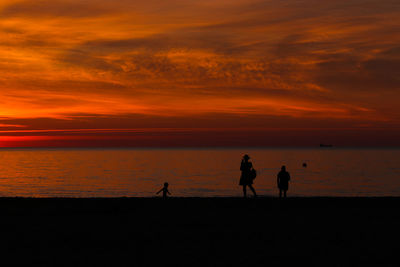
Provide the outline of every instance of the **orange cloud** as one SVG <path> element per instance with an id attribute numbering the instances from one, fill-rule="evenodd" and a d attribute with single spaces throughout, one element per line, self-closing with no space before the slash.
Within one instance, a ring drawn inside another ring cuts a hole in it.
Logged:
<path id="1" fill-rule="evenodd" d="M 81 128 L 83 119 L 93 128 L 107 128 L 111 125 L 122 126 L 116 121 L 124 121 L 126 128 L 155 126 L 164 128 L 202 126 L 197 128 L 225 127 L 226 130 L 255 121 L 259 127 L 297 127 L 298 122 L 306 128 L 312 126 L 327 127 L 326 119 L 339 129 L 364 125 L 393 128 L 399 126 L 400 53 L 398 29 L 400 8 L 397 1 L 387 0 L 362 1 L 358 0 L 319 1 L 315 0 L 289 1 L 240 0 L 228 1 L 147 1 L 123 0 L 111 3 L 105 0 L 72 1 L 60 0 L 7 0 L 0 3 L 0 100 L 0 128 L 24 127 L 37 131 L 41 120 L 40 129 Z"/>

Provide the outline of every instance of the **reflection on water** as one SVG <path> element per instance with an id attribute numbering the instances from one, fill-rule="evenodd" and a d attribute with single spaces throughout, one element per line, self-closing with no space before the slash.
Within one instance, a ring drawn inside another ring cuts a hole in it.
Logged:
<path id="1" fill-rule="evenodd" d="M 0 149 L 0 196 L 51 197 L 108 197 L 131 196 L 153 196 L 165 181 L 169 182 L 172 196 L 241 196 L 242 192 L 238 184 L 240 175 L 239 167 L 243 153 L 249 154 L 258 173 L 255 183 L 256 192 L 261 195 L 277 195 L 276 176 L 282 165 L 286 165 L 292 177 L 288 194 L 292 196 L 400 196 L 400 149 L 346 149 L 318 148 L 315 149 L 146 149 Z M 303 162 L 307 163 L 307 168 L 302 167 Z"/>

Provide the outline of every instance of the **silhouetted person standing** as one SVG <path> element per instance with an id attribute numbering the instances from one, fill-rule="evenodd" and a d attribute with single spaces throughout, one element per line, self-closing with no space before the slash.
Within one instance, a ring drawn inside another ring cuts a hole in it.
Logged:
<path id="1" fill-rule="evenodd" d="M 164 184 L 164 187 L 157 192 L 158 195 L 160 192 L 163 192 L 163 199 L 166 199 L 167 198 L 167 194 L 171 195 L 172 194 L 168 191 L 168 187 L 169 185 L 166 181 Z"/>
<path id="2" fill-rule="evenodd" d="M 243 158 L 241 162 L 240 170 L 242 171 L 241 176 L 239 184 L 243 186 L 243 193 L 245 198 L 246 196 L 246 189 L 247 185 L 250 188 L 254 195 L 254 197 L 257 197 L 255 190 L 252 185 L 253 183 L 253 179 L 256 177 L 253 177 L 252 173 L 255 173 L 252 163 L 249 161 L 250 157 L 246 154 Z"/>
<path id="3" fill-rule="evenodd" d="M 286 171 L 286 167 L 284 166 L 282 166 L 280 171 L 277 176 L 277 183 L 279 190 L 279 196 L 281 199 L 282 195 L 282 191 L 284 192 L 284 196 L 286 199 L 286 193 L 288 189 L 290 178 L 290 174 Z"/>

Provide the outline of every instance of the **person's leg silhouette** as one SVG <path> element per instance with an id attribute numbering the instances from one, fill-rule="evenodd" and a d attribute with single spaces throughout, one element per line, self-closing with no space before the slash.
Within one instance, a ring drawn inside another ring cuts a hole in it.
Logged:
<path id="1" fill-rule="evenodd" d="M 256 192 L 252 185 L 248 185 L 251 190 L 253 193 L 256 198 L 257 196 Z"/>

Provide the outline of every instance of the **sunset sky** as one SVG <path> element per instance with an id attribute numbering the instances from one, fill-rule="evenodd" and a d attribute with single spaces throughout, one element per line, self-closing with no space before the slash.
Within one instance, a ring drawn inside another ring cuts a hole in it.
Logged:
<path id="1" fill-rule="evenodd" d="M 400 145 L 400 0 L 201 0 L 143 0 L 1 0 L 0 5 L 0 147 L 25 146 L 295 146 L 315 146 L 321 143 L 332 143 L 339 146 Z"/>

